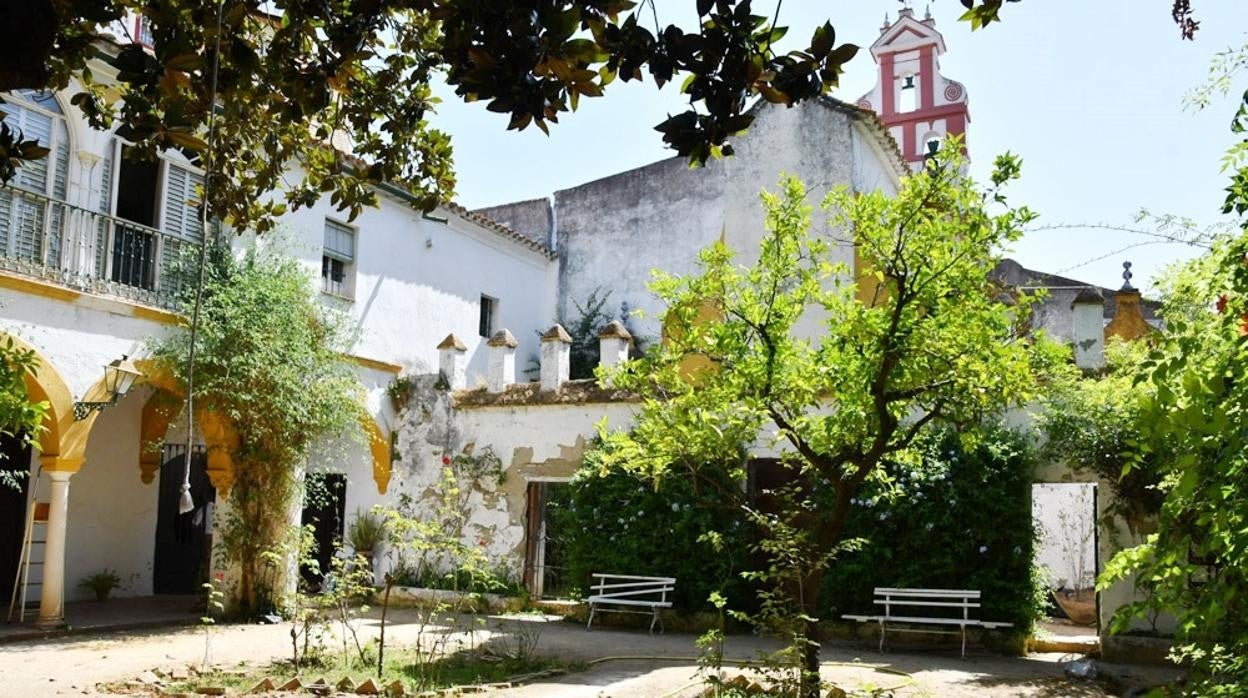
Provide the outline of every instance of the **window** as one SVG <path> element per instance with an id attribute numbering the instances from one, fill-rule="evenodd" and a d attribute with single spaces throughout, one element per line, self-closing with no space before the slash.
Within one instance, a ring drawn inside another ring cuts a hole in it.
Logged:
<path id="1" fill-rule="evenodd" d="M 0 109 L 5 115 L 5 123 L 25 140 L 35 140 L 52 151 L 47 157 L 31 161 L 18 168 L 9 186 L 0 191 L 0 256 L 34 265 L 61 268 L 62 228 L 66 214 L 63 204 L 66 198 L 70 149 L 67 127 L 58 103 L 52 93 L 23 90 L 6 96 Z"/>
<path id="2" fill-rule="evenodd" d="M 917 92 L 915 76 L 912 74 L 907 74 L 902 78 L 898 108 L 898 113 L 905 113 L 913 111 L 917 108 Z"/>
<path id="3" fill-rule="evenodd" d="M 495 332 L 495 319 L 497 311 L 498 300 L 483 294 L 480 298 L 479 336 L 489 338 Z"/>
<path id="4" fill-rule="evenodd" d="M 330 294 L 350 298 L 353 291 L 355 247 L 355 231 L 346 225 L 327 219 L 325 223 L 322 268 L 323 291 Z"/>

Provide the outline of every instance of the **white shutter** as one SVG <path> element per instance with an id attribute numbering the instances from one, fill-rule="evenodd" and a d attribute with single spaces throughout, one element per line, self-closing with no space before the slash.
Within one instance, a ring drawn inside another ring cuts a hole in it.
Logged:
<path id="1" fill-rule="evenodd" d="M 116 169 L 116 160 L 118 149 L 117 141 L 114 137 L 108 141 L 108 145 L 101 166 L 101 182 L 98 209 L 101 213 L 110 216 L 113 212 L 112 206 L 113 184 L 114 173 Z M 101 217 L 97 219 L 94 255 L 95 275 L 102 278 L 106 270 L 106 260 L 109 224 L 107 218 Z"/>
<path id="2" fill-rule="evenodd" d="M 350 264 L 354 261 L 355 243 L 355 231 L 350 227 L 326 218 L 324 233 L 324 254 Z"/>
<path id="3" fill-rule="evenodd" d="M 198 202 L 203 183 L 203 176 L 186 168 L 167 161 L 164 194 L 164 211 L 162 232 L 189 241 L 200 243 L 204 240 L 204 230 L 199 218 Z"/>

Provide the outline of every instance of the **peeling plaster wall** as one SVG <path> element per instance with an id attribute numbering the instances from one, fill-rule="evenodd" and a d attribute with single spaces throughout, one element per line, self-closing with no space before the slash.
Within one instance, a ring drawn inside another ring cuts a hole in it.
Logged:
<path id="1" fill-rule="evenodd" d="M 525 517 L 527 485 L 530 481 L 569 478 L 580 465 L 585 450 L 596 433 L 596 424 L 605 418 L 611 428 L 627 428 L 631 423 L 635 403 L 623 402 L 490 407 L 452 408 L 449 394 L 437 388 L 435 376 L 422 377 L 399 431 L 400 462 L 395 465 L 396 479 L 402 482 L 395 490 L 413 496 L 419 511 L 431 512 L 437 503 L 437 486 L 443 466 L 441 458 L 469 451 L 478 455 L 490 448 L 501 460 L 507 474 L 501 484 L 488 477 L 473 482 L 461 477 L 468 520 L 463 535 L 465 542 L 484 543 L 485 554 L 519 579 L 523 572 L 525 548 Z"/>

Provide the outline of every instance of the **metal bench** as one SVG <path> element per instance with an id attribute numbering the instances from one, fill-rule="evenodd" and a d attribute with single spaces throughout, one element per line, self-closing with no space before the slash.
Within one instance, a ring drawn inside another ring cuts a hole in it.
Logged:
<path id="1" fill-rule="evenodd" d="M 650 632 L 653 633 L 656 622 L 663 633 L 662 620 L 659 613 L 660 608 L 672 608 L 672 602 L 668 600 L 668 594 L 674 591 L 676 578 L 593 573 L 597 583 L 591 586 L 591 594 L 587 600 L 590 605 L 590 612 L 586 630 L 591 630 L 594 617 L 597 612 L 631 613 L 651 616 Z M 648 608 L 648 610 L 635 610 L 640 607 Z"/>
<path id="2" fill-rule="evenodd" d="M 1012 627 L 1012 623 L 984 621 L 971 618 L 971 609 L 980 607 L 981 592 L 977 590 L 930 589 L 908 588 L 874 588 L 875 604 L 884 606 L 884 613 L 880 615 L 843 615 L 842 618 L 864 622 L 878 622 L 880 627 L 879 651 L 883 652 L 889 624 L 958 626 L 959 630 L 946 630 L 903 628 L 891 628 L 895 632 L 916 632 L 961 635 L 962 641 L 961 656 L 966 657 L 966 627 L 1000 628 Z M 961 617 L 937 617 L 914 615 L 898 615 L 897 607 L 908 608 L 929 608 L 933 607 L 961 609 Z"/>

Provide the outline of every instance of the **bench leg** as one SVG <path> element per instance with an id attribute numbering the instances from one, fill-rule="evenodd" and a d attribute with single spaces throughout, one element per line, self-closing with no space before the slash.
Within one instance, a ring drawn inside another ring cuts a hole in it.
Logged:
<path id="1" fill-rule="evenodd" d="M 883 653 L 885 641 L 886 625 L 885 621 L 880 620 L 879 624 L 880 628 L 880 635 L 878 651 Z"/>
<path id="2" fill-rule="evenodd" d="M 961 629 L 962 641 L 961 656 L 964 660 L 966 651 L 966 626 L 962 624 Z"/>
<path id="3" fill-rule="evenodd" d="M 594 616 L 596 608 L 595 604 L 591 603 L 591 608 L 587 624 L 587 631 L 592 630 L 592 623 Z"/>
<path id="4" fill-rule="evenodd" d="M 652 606 L 652 621 L 649 628 L 650 634 L 654 634 L 654 629 L 656 622 L 659 626 L 660 630 L 660 634 L 662 634 L 664 630 L 661 618 L 659 614 L 659 608 L 656 606 Z"/>

